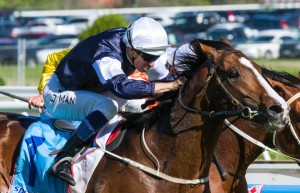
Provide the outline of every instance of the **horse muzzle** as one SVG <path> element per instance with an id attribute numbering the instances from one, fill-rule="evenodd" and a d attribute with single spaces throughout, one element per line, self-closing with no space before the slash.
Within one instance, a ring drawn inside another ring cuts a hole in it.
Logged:
<path id="1" fill-rule="evenodd" d="M 275 131 L 279 129 L 283 129 L 290 121 L 289 113 L 290 109 L 290 106 L 287 106 L 287 108 L 284 108 L 280 105 L 274 104 L 276 105 L 270 105 L 267 109 L 268 125 L 268 129 L 269 127 L 270 131 Z"/>

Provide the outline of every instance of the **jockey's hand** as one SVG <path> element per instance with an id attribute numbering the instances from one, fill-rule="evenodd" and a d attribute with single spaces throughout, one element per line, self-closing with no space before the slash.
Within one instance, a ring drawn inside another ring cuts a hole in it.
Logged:
<path id="1" fill-rule="evenodd" d="M 156 82 L 155 85 L 154 95 L 171 91 L 175 91 L 181 87 L 185 83 L 187 79 L 185 77 L 181 77 L 176 80 L 171 82 Z"/>
<path id="2" fill-rule="evenodd" d="M 183 75 L 182 77 L 180 77 L 176 80 L 171 83 L 173 83 L 172 90 L 173 91 L 175 91 L 184 85 L 187 80 Z"/>
<path id="3" fill-rule="evenodd" d="M 39 109 L 38 110 L 41 114 L 42 110 L 43 106 L 44 106 L 44 102 L 42 94 L 39 94 L 39 95 L 31 97 L 30 97 L 28 101 L 28 106 L 30 110 L 32 105 L 33 106 Z"/>

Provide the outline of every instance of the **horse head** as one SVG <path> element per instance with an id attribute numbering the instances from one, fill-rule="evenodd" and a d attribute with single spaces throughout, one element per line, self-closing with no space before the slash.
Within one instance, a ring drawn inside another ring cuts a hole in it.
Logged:
<path id="1" fill-rule="evenodd" d="M 297 106 L 295 97 L 299 92 L 299 79 L 288 74 L 269 70 L 262 68 L 262 75 L 275 91 L 290 104 L 291 109 L 289 114 L 291 122 L 286 125 L 283 124 L 283 128 L 272 133 L 266 131 L 263 125 L 249 121 L 236 117 L 229 119 L 230 124 L 226 124 L 229 128 L 225 127 L 220 136 L 218 142 L 215 152 L 214 163 L 210 169 L 211 192 L 229 192 L 247 192 L 247 184 L 245 178 L 245 174 L 248 167 L 261 153 L 265 149 L 271 146 L 276 138 L 276 145 L 281 151 L 289 156 L 299 157 L 298 137 L 299 131 L 297 124 L 297 116 L 299 119 L 299 107 L 297 111 Z M 225 38 L 220 40 L 230 48 L 233 48 Z M 263 144 L 269 146 L 264 148 L 262 145 L 258 146 L 258 144 L 254 142 L 255 140 Z M 290 125 L 295 126 L 294 135 L 291 129 Z M 248 137 L 242 134 L 242 132 L 248 134 Z M 254 140 L 250 140 L 250 136 L 255 139 Z M 227 48 L 219 48 L 223 50 Z M 222 179 L 219 178 L 221 174 Z"/>
<path id="2" fill-rule="evenodd" d="M 199 41 L 199 44 L 203 52 L 208 60 L 212 61 L 213 67 L 210 69 L 212 78 L 208 83 L 211 84 L 210 89 L 207 89 L 207 97 L 216 109 L 214 110 L 220 110 L 225 108 L 230 109 L 240 110 L 243 117 L 258 122 L 265 122 L 271 132 L 272 131 L 282 128 L 288 124 L 290 119 L 289 114 L 290 107 L 281 96 L 277 94 L 261 74 L 262 72 L 261 67 L 247 57 L 242 53 L 230 47 L 226 49 L 219 49 L 205 44 L 206 42 Z M 221 90 L 216 96 L 215 90 Z M 223 103 L 226 99 L 231 102 Z"/>
<path id="3" fill-rule="evenodd" d="M 299 159 L 300 157 L 300 98 L 300 79 L 297 78 L 289 74 L 284 72 L 280 72 L 263 69 L 263 73 L 269 78 L 270 85 L 271 84 L 275 91 L 281 95 L 288 102 L 291 107 L 290 115 L 291 123 L 286 127 L 282 130 L 277 131 L 274 135 L 273 144 L 284 153 L 291 156 Z"/>

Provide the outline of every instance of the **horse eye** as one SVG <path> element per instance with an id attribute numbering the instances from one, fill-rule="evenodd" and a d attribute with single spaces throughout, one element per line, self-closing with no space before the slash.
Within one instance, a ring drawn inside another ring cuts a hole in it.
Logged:
<path id="1" fill-rule="evenodd" d="M 227 71 L 227 75 L 231 78 L 235 78 L 239 77 L 239 73 L 238 72 L 235 68 L 232 68 Z"/>
<path id="2" fill-rule="evenodd" d="M 273 88 L 280 96 L 284 97 L 283 89 L 281 87 L 277 85 L 276 84 Z"/>

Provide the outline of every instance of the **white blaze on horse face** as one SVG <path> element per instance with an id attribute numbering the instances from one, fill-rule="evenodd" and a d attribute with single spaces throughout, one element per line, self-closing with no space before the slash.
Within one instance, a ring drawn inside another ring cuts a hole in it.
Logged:
<path id="1" fill-rule="evenodd" d="M 284 110 L 284 114 L 287 115 L 288 115 L 289 111 L 289 106 L 287 102 L 280 96 L 274 91 L 274 90 L 267 82 L 263 77 L 256 69 L 251 62 L 247 59 L 243 57 L 238 60 L 245 66 L 251 69 L 257 78 L 259 82 L 266 91 L 270 97 L 277 101 L 281 106 Z"/>

